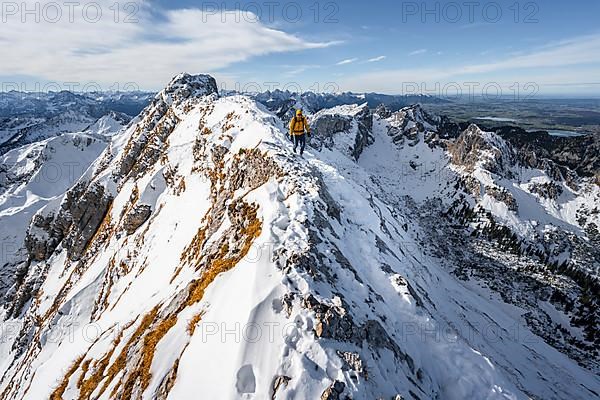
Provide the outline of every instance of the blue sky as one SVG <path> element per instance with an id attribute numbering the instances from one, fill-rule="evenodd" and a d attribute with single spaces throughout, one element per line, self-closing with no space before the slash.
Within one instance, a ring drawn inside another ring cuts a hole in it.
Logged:
<path id="1" fill-rule="evenodd" d="M 5 90 L 19 84 L 27 89 L 53 82 L 84 87 L 123 88 L 127 85 L 154 90 L 164 86 L 170 77 L 181 71 L 193 73 L 207 72 L 216 76 L 223 87 L 230 89 L 264 90 L 273 87 L 320 91 L 343 90 L 395 93 L 428 92 L 434 94 L 481 93 L 600 96 L 600 2 L 578 0 L 567 2 L 555 0 L 535 1 L 370 1 L 215 1 L 141 1 L 133 8 L 125 2 L 118 14 L 111 7 L 114 1 L 103 0 L 102 19 L 92 21 L 76 8 L 72 22 L 63 9 L 62 18 L 52 21 L 52 10 L 40 10 L 41 21 L 23 21 L 18 9 L 3 17 L 4 28 L 0 35 L 0 41 L 8 55 L 0 70 Z"/>

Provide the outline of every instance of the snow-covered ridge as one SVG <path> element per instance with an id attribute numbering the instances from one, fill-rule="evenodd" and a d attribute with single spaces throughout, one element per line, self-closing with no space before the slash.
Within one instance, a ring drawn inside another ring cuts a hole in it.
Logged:
<path id="1" fill-rule="evenodd" d="M 284 123 L 247 96 L 218 97 L 213 78 L 179 74 L 126 129 L 117 134 L 81 180 L 58 203 L 41 210 L 28 231 L 30 258 L 22 281 L 3 316 L 21 328 L 19 334 L 0 344 L 0 398 L 127 398 L 304 399 L 445 398 L 516 399 L 566 397 L 583 399 L 600 390 L 598 378 L 540 339 L 524 342 L 522 332 L 532 334 L 517 312 L 482 289 L 469 288 L 446 268 L 444 260 L 429 251 L 426 198 L 436 194 L 449 204 L 454 200 L 450 192 L 460 175 L 452 170 L 439 182 L 427 180 L 431 163 L 449 163 L 445 149 L 425 139 L 443 135 L 434 119 L 405 111 L 389 120 L 374 117 L 367 106 L 354 106 L 314 115 L 315 145 L 302 160 L 292 153 Z M 490 326 L 502 333 L 502 341 L 487 336 Z M 399 135 L 412 139 L 406 142 L 394 139 Z M 521 334 L 509 334 L 515 325 Z"/>

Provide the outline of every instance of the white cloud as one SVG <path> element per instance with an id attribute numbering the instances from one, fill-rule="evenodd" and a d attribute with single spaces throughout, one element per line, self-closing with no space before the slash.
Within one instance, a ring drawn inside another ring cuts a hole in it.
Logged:
<path id="1" fill-rule="evenodd" d="M 481 86 L 498 82 L 509 86 L 517 82 L 523 86 L 530 82 L 539 86 L 541 91 L 546 90 L 558 83 L 568 82 L 571 87 L 588 82 L 600 82 L 600 34 L 578 37 L 553 43 L 531 50 L 523 55 L 510 56 L 495 62 L 476 64 L 458 64 L 454 66 L 388 70 L 356 75 L 346 81 L 339 83 L 343 90 L 368 91 L 379 91 L 387 93 L 400 93 L 403 87 L 417 83 L 433 89 L 436 84 L 445 85 L 452 82 L 477 83 Z M 593 90 L 598 89 L 597 84 Z"/>
<path id="2" fill-rule="evenodd" d="M 408 54 L 410 56 L 420 55 L 426 53 L 427 51 L 427 49 L 420 49 L 413 51 Z"/>
<path id="3" fill-rule="evenodd" d="M 183 70 L 192 73 L 217 71 L 232 64 L 267 54 L 328 47 L 339 42 L 309 42 L 297 36 L 262 25 L 254 14 L 246 12 L 204 13 L 200 9 L 158 10 L 148 2 L 139 0 L 133 23 L 122 22 L 133 9 L 122 10 L 117 16 L 111 7 L 115 3 L 111 0 L 98 0 L 94 3 L 102 7 L 101 18 L 95 22 L 90 19 L 96 16 L 94 9 L 87 9 L 88 19 L 84 18 L 83 6 L 75 6 L 71 14 L 68 9 L 62 10 L 62 17 L 55 23 L 49 20 L 54 18 L 55 14 L 48 11 L 47 16 L 36 23 L 31 15 L 23 24 L 20 11 L 13 16 L 4 15 L 2 38 L 11 45 L 4 46 L 0 71 L 0 75 L 26 75 L 49 81 L 89 83 L 93 81 L 108 87 L 116 82 L 121 84 L 132 82 L 143 88 L 160 88 L 173 76 Z M 37 1 L 27 0 L 18 7 L 33 9 Z"/>
<path id="4" fill-rule="evenodd" d="M 293 76 L 301 74 L 311 69 L 317 69 L 321 67 L 320 65 L 299 65 L 295 66 L 286 66 L 286 68 L 289 68 L 289 71 L 285 72 L 284 75 L 289 76 Z"/>
<path id="5" fill-rule="evenodd" d="M 345 65 L 353 63 L 359 60 L 357 59 L 359 58 L 353 58 L 351 59 L 346 59 L 339 62 L 335 65 Z"/>
<path id="6" fill-rule="evenodd" d="M 378 62 L 383 60 L 387 58 L 386 56 L 381 56 L 373 58 L 372 58 L 366 61 L 369 63 Z"/>
<path id="7" fill-rule="evenodd" d="M 461 72 L 466 73 L 479 73 L 503 70 L 525 68 L 540 68 L 595 63 L 600 63 L 600 35 L 590 35 L 548 44 L 528 54 L 524 54 L 516 55 L 500 61 L 489 63 L 466 66 Z"/>

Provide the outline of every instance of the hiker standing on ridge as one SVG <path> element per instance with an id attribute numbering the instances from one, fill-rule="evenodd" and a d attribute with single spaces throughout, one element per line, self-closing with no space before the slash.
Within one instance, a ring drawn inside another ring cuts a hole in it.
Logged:
<path id="1" fill-rule="evenodd" d="M 293 149 L 296 154 L 298 144 L 300 144 L 300 154 L 302 157 L 305 148 L 306 140 L 305 132 L 310 137 L 311 133 L 309 124 L 307 118 L 303 114 L 301 109 L 298 109 L 295 116 L 291 120 L 289 125 L 290 135 L 294 145 Z"/>

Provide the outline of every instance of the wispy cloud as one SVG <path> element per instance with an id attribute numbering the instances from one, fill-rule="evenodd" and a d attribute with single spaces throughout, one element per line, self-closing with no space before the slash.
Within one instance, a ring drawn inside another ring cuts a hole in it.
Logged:
<path id="1" fill-rule="evenodd" d="M 293 76 L 301 74 L 307 71 L 307 70 L 321 68 L 321 65 L 298 65 L 296 66 L 290 67 L 291 69 L 284 74 L 287 76 Z"/>
<path id="2" fill-rule="evenodd" d="M 546 86 L 559 82 L 597 82 L 600 76 L 600 34 L 572 38 L 547 44 L 541 47 L 534 48 L 523 54 L 510 56 L 493 62 L 474 64 L 459 64 L 442 68 L 435 66 L 427 68 L 411 69 L 401 69 L 372 72 L 354 76 L 346 82 L 339 82 L 344 90 L 361 90 L 389 92 L 390 88 L 395 88 L 399 90 L 407 83 L 426 83 L 428 87 L 451 82 L 469 81 L 483 84 L 501 81 L 526 83 L 533 82 L 541 87 Z M 574 67 L 578 72 L 574 75 Z"/>
<path id="3" fill-rule="evenodd" d="M 512 69 L 533 68 L 562 67 L 583 64 L 600 63 L 600 34 L 574 38 L 545 45 L 528 53 L 515 55 L 503 60 L 489 63 L 466 66 L 458 72 L 467 73 L 481 73 Z"/>
<path id="4" fill-rule="evenodd" d="M 413 51 L 409 53 L 408 52 L 408 56 L 411 56 L 420 55 L 425 53 L 429 50 L 425 49 L 420 49 Z"/>
<path id="5" fill-rule="evenodd" d="M 350 59 L 346 59 L 339 62 L 335 65 L 345 65 L 353 63 L 359 60 L 357 59 L 359 58 L 352 58 Z"/>
<path id="6" fill-rule="evenodd" d="M 383 55 L 381 56 L 380 56 L 373 58 L 367 60 L 368 63 L 378 62 L 383 60 L 387 58 L 387 57 Z"/>
<path id="7" fill-rule="evenodd" d="M 329 47 L 340 42 L 312 41 L 268 26 L 260 22 L 259 18 L 251 13 L 240 11 L 238 18 L 229 11 L 224 15 L 195 8 L 163 10 L 154 6 L 149 2 L 140 2 L 135 17 L 136 23 L 114 22 L 113 0 L 96 0 L 95 4 L 102 9 L 101 19 L 93 23 L 85 19 L 81 12 L 75 12 L 73 18 L 64 17 L 55 23 L 43 20 L 38 24 L 23 23 L 19 14 L 6 16 L 2 36 L 12 45 L 4 49 L 0 71 L 0 75 L 22 75 L 33 76 L 41 80 L 64 82 L 96 82 L 105 87 L 113 86 L 115 82 L 133 82 L 142 88 L 157 89 L 179 72 L 215 72 L 239 62 L 263 55 Z M 35 0 L 25 0 L 23 7 L 33 9 Z M 129 15 L 127 8 L 121 15 Z M 154 33 L 149 38 L 148 32 Z"/>

